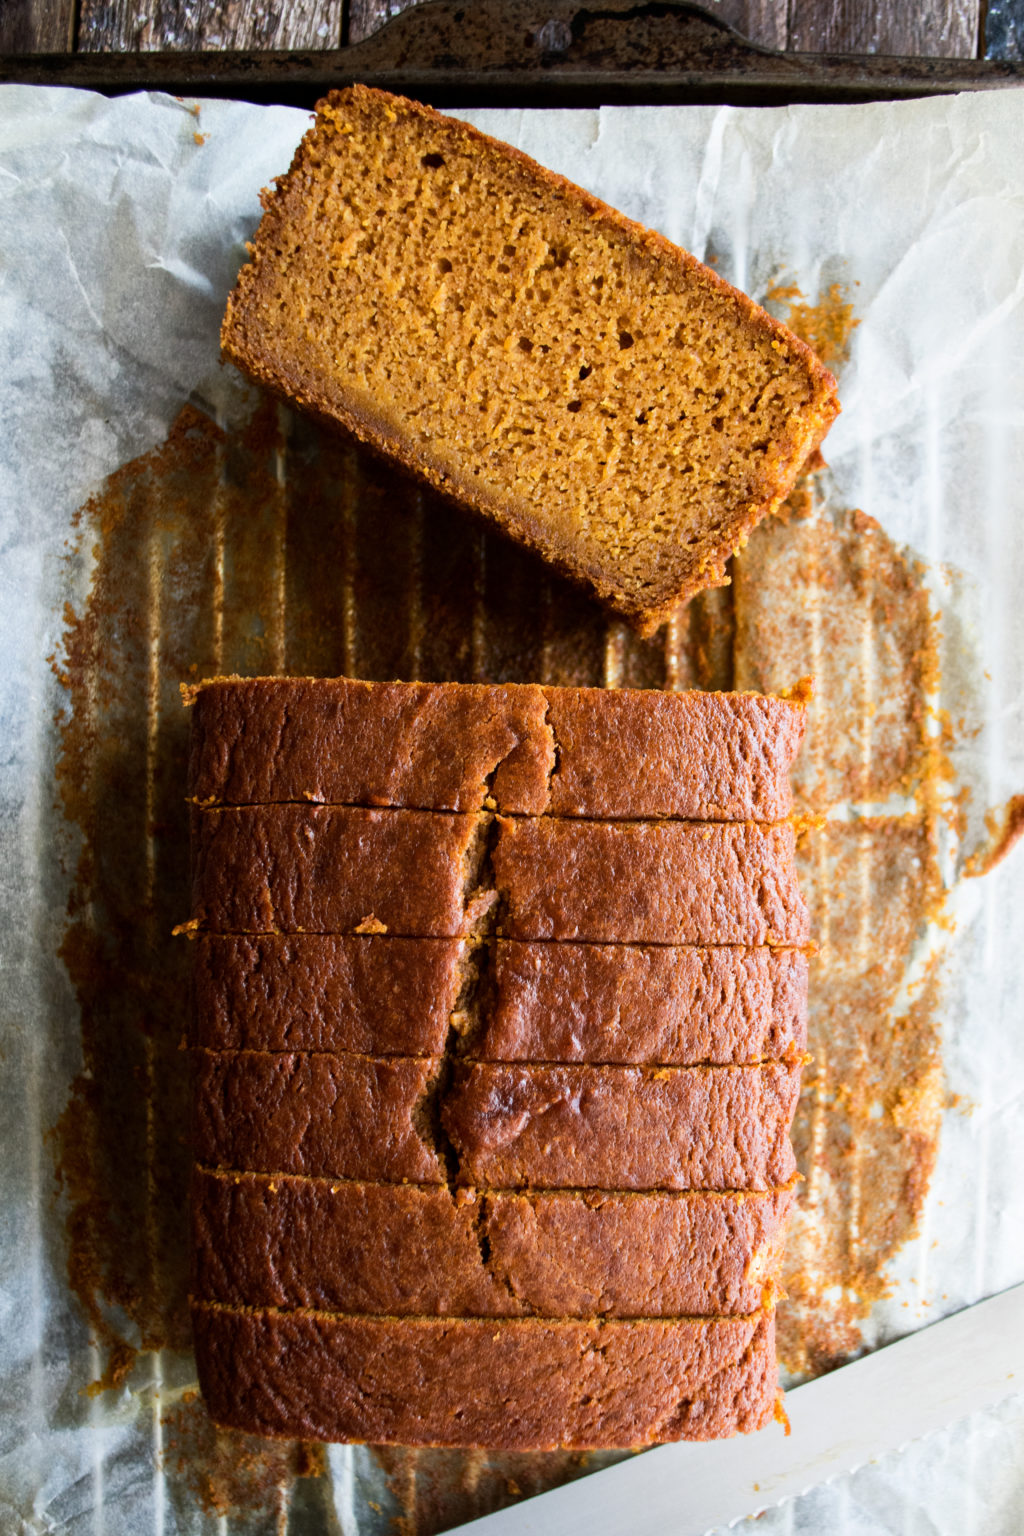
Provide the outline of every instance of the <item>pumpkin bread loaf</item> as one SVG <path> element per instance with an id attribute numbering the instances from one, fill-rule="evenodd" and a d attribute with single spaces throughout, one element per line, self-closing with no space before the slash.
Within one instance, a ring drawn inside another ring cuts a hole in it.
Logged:
<path id="1" fill-rule="evenodd" d="M 413 102 L 355 85 L 324 100 L 288 171 L 264 197 L 264 216 L 228 307 L 221 336 L 224 354 L 251 376 L 325 420 L 339 423 L 588 586 L 646 635 L 697 590 L 724 582 L 726 562 L 760 520 L 779 506 L 838 411 L 835 381 L 803 343 L 696 259 L 505 145 Z"/>
<path id="2" fill-rule="evenodd" d="M 782 1239 L 796 1184 L 790 1137 L 806 1035 L 807 914 L 796 885 L 786 774 L 803 730 L 803 703 L 724 696 L 618 695 L 591 690 L 224 680 L 193 690 L 193 937 L 193 1321 L 201 1386 L 215 1421 L 262 1434 L 504 1449 L 624 1446 L 758 1429 L 775 1410 L 774 1314 Z"/>

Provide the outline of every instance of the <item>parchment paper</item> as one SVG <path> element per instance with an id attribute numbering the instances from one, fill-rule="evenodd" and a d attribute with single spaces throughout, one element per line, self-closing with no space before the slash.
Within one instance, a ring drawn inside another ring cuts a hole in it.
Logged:
<path id="1" fill-rule="evenodd" d="M 328 1528 L 301 1508 L 224 1521 L 168 1500 L 161 1457 L 162 1410 L 193 1383 L 188 1361 L 158 1358 L 119 1392 L 83 1395 L 99 1364 L 84 1321 L 67 1289 L 61 1212 L 47 1140 L 79 1063 L 75 1003 L 58 958 L 73 837 L 53 837 L 54 721 L 65 701 L 47 660 L 59 647 L 64 604 L 83 595 L 89 560 L 63 561 L 73 512 L 111 470 L 161 440 L 185 399 L 229 413 L 237 384 L 218 364 L 218 323 L 266 182 L 285 169 L 308 119 L 298 111 L 213 102 L 198 104 L 155 95 L 108 101 L 85 92 L 0 88 L 0 775 L 0 1049 L 0 1255 L 0 1525 L 6 1531 L 149 1532 Z M 831 496 L 867 511 L 925 562 L 944 619 L 943 694 L 935 703 L 955 721 L 952 767 L 971 791 L 965 835 L 943 849 L 949 885 L 984 834 L 983 816 L 1024 786 L 1024 93 L 1004 92 L 924 102 L 846 107 L 609 109 L 574 113 L 483 111 L 463 114 L 693 251 L 756 297 L 781 278 L 811 298 L 834 282 L 848 284 L 861 323 L 840 382 L 844 412 L 828 439 Z M 882 1341 L 1024 1278 L 1024 1034 L 1018 981 L 1024 945 L 1024 857 L 1011 858 L 983 880 L 957 883 L 948 956 L 946 1073 L 953 1095 L 921 1235 L 895 1263 L 893 1296 L 877 1308 L 866 1337 Z M 1018 1531 L 1024 1502 L 1024 1401 L 1017 1399 L 762 1518 L 758 1530 L 848 1533 Z M 368 1452 L 331 1448 L 329 1502 L 345 1535 L 387 1529 L 388 1491 Z"/>

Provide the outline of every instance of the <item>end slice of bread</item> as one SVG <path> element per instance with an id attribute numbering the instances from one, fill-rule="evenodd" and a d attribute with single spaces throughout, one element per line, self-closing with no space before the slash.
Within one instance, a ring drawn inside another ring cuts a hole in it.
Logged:
<path id="1" fill-rule="evenodd" d="M 762 518 L 778 507 L 838 412 L 835 380 L 800 339 L 696 259 L 512 148 L 417 103 L 356 85 L 324 100 L 287 173 L 264 198 L 264 216 L 228 307 L 221 338 L 224 354 L 252 378 L 327 421 L 339 424 L 583 583 L 645 635 L 698 590 L 727 582 L 726 563 Z"/>

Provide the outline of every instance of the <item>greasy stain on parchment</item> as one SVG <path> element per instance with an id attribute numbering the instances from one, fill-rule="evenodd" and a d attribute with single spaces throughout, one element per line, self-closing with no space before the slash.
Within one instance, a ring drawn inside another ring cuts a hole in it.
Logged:
<path id="1" fill-rule="evenodd" d="M 779 280 L 766 291 L 762 302 L 773 313 L 778 313 L 788 328 L 812 348 L 820 360 L 837 375 L 848 359 L 852 334 L 860 322 L 855 317 L 855 306 L 843 284 L 834 281 L 814 303 L 807 302 L 797 285 Z"/>
<path id="2" fill-rule="evenodd" d="M 812 971 L 810 1065 L 794 1133 L 806 1188 L 791 1248 L 779 1340 L 791 1369 L 822 1369 L 858 1347 L 857 1323 L 884 1288 L 883 1267 L 915 1229 L 935 1155 L 941 1107 L 941 1056 L 934 967 L 910 996 L 900 990 L 907 959 L 935 902 L 934 836 L 936 756 L 928 741 L 926 696 L 934 683 L 933 625 L 920 575 L 869 517 L 822 506 L 810 478 L 734 562 L 734 587 L 703 594 L 653 640 L 641 641 L 514 547 L 492 537 L 351 444 L 264 400 L 233 430 L 186 406 L 165 444 L 121 469 L 79 516 L 77 559 L 91 557 L 93 577 L 84 610 L 67 615 L 60 793 L 82 844 L 63 953 L 81 1004 L 84 1068 L 55 1136 L 68 1207 L 69 1279 L 106 1351 L 105 1386 L 125 1378 L 137 1349 L 187 1350 L 188 1071 L 181 1043 L 188 1009 L 188 945 L 169 936 L 189 910 L 186 781 L 187 722 L 177 685 L 209 673 L 308 674 L 658 687 L 779 688 L 812 671 L 819 683 L 795 785 L 800 808 L 826 818 L 822 833 L 805 839 L 800 858 L 822 952 Z M 511 1455 L 393 1449 L 379 1453 L 394 1497 L 378 1524 L 424 1535 L 569 1479 L 609 1459 L 567 1454 Z M 173 1406 L 166 1422 L 171 1493 L 207 1510 L 297 1508 L 316 1468 L 305 1450 L 211 1429 L 198 1400 Z M 828 334 L 839 358 L 853 318 L 840 292 L 795 317 L 812 340 Z M 901 811 L 844 821 L 836 810 L 851 801 L 876 807 L 898 793 Z"/>
<path id="3" fill-rule="evenodd" d="M 187 1489 L 199 1509 L 212 1516 L 224 1516 L 241 1511 L 273 1512 L 284 1529 L 296 1485 L 324 1476 L 324 1452 L 321 1446 L 291 1441 L 272 1441 L 234 1431 L 225 1431 L 212 1424 L 197 1390 L 191 1389 L 163 1416 L 163 1462 L 179 1491 Z M 318 1495 L 323 1498 L 322 1490 L 305 1488 L 308 1509 L 315 1510 Z M 312 1527 L 318 1531 L 331 1528 L 321 1520 Z"/>
<path id="4" fill-rule="evenodd" d="M 934 624 L 920 576 L 877 525 L 861 514 L 831 513 L 812 498 L 800 517 L 761 526 L 735 566 L 736 685 L 773 691 L 798 661 L 816 674 L 816 696 L 809 707 L 807 736 L 793 778 L 799 810 L 824 818 L 823 825 L 800 842 L 800 876 L 820 951 L 811 968 L 808 1029 L 810 1055 L 792 1137 L 805 1183 L 787 1247 L 784 1285 L 789 1297 L 779 1310 L 779 1353 L 792 1372 L 815 1371 L 843 1361 L 859 1344 L 858 1322 L 885 1291 L 884 1267 L 914 1233 L 935 1159 L 943 1103 L 937 961 L 926 964 L 913 997 L 904 990 L 909 963 L 938 899 L 934 780 L 939 768 L 928 724 L 927 698 L 934 679 Z"/>
<path id="5" fill-rule="evenodd" d="M 922 571 L 865 511 L 829 507 L 818 475 L 807 474 L 778 517 L 758 528 L 733 567 L 735 686 L 775 692 L 801 670 L 816 677 L 806 738 L 792 778 L 798 810 L 822 819 L 821 829 L 800 841 L 800 875 L 820 952 L 810 970 L 807 1067 L 792 1135 L 804 1186 L 787 1245 L 778 1328 L 779 1355 L 790 1371 L 801 1376 L 841 1363 L 861 1346 L 860 1323 L 887 1290 L 885 1266 L 916 1233 L 935 1160 L 944 1104 L 940 958 L 921 946 L 929 919 L 937 917 L 943 900 L 937 860 L 937 820 L 950 814 L 949 769 L 933 703 L 938 684 L 938 634 Z M 811 305 L 793 285 L 778 284 L 765 295 L 767 304 L 837 372 L 846 360 L 857 321 L 849 294 L 835 283 Z"/>

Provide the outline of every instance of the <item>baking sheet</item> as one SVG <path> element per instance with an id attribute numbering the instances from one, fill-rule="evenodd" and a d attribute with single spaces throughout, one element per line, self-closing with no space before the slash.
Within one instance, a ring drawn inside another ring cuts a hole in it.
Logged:
<path id="1" fill-rule="evenodd" d="M 634 108 L 575 113 L 463 113 L 691 249 L 758 298 L 773 290 L 783 317 L 835 290 L 857 321 L 839 377 L 844 407 L 811 500 L 741 557 L 726 609 L 712 598 L 650 652 L 550 588 L 533 649 L 513 655 L 496 614 L 513 578 L 497 546 L 465 546 L 471 587 L 461 653 L 467 672 L 542 670 L 579 681 L 722 682 L 716 635 L 727 624 L 736 682 L 776 687 L 809 649 L 827 680 L 816 747 L 800 770 L 803 801 L 831 823 L 806 865 L 838 927 L 817 982 L 823 1041 L 830 999 L 864 1007 L 863 978 L 889 946 L 900 899 L 879 918 L 883 877 L 934 853 L 944 898 L 916 914 L 871 1047 L 884 1056 L 939 966 L 943 986 L 927 1027 L 942 1027 L 944 1077 L 878 1112 L 883 1124 L 942 1114 L 938 1157 L 916 1234 L 887 1267 L 893 1290 L 854 1331 L 871 1343 L 1024 1278 L 1021 1100 L 1024 1060 L 1015 983 L 1024 939 L 1024 860 L 1011 858 L 981 879 L 960 878 L 999 833 L 999 811 L 1024 785 L 1024 537 L 1024 103 L 1012 92 L 923 103 L 754 111 L 725 108 Z M 428 670 L 438 630 L 423 613 L 397 649 L 371 657 L 344 541 L 359 536 L 360 496 L 400 524 L 409 547 L 458 549 L 463 534 L 434 507 L 386 505 L 394 493 L 349 458 L 331 464 L 343 488 L 336 630 L 305 633 L 272 558 L 286 489 L 311 461 L 302 427 L 279 417 L 251 433 L 252 398 L 217 361 L 217 326 L 265 183 L 286 166 L 307 117 L 286 109 L 5 87 L 0 102 L 0 376 L 3 639 L 2 890 L 3 1167 L 0 1507 L 12 1529 L 388 1531 L 399 1516 L 425 1532 L 446 1518 L 452 1462 L 331 1447 L 322 1465 L 205 1439 L 190 1396 L 195 1369 L 181 1348 L 142 1349 L 115 1389 L 87 1394 L 110 1362 L 68 1284 L 70 1192 L 54 1193 L 54 1136 L 82 1058 L 80 1004 L 59 954 L 69 892 L 80 890 L 81 831 L 54 800 L 66 705 L 65 608 L 88 612 L 98 572 L 109 580 L 107 645 L 153 658 L 151 692 L 122 697 L 98 658 L 76 675 L 104 682 L 95 706 L 111 737 L 90 749 L 117 787 L 118 752 L 170 727 L 175 672 L 218 659 L 266 671 L 314 658 L 313 670 Z M 1014 1529 L 1024 1489 L 1024 1413 L 1018 1400 L 762 1519 L 761 1528 L 848 1531 Z M 140 635 L 127 639 L 101 518 L 72 526 L 75 512 L 119 466 L 160 444 L 190 398 L 228 435 L 185 474 L 181 525 L 124 493 L 125 569 L 135 572 Z M 250 507 L 244 536 L 271 556 L 263 587 L 194 629 L 192 655 L 161 645 L 160 615 L 233 575 L 223 542 Z M 151 826 L 124 831 L 129 788 L 104 799 L 91 830 L 137 863 L 139 910 L 151 915 L 166 864 Z M 92 1000 L 110 1048 L 139 1049 L 138 1117 L 171 1059 L 165 1030 L 135 1040 L 116 993 Z M 542 1486 L 543 1475 L 465 1457 L 459 1519 Z M 842 1123 L 842 1079 L 815 1064 L 805 1135 Z M 908 600 L 923 589 L 938 613 L 938 666 L 924 667 L 904 622 Z M 869 1161 L 853 1181 L 865 1214 L 886 1204 Z M 918 719 L 894 706 L 910 668 L 928 710 Z M 185 525 L 213 554 L 174 565 Z M 128 1296 L 121 1331 L 144 1345 L 147 1326 Z M 827 1221 L 835 1192 L 823 1176 L 807 1209 Z M 812 1369 L 853 1346 L 842 1328 L 832 1354 L 819 1338 Z M 329 497 L 331 477 L 311 470 L 303 495 Z M 862 1240 L 847 1197 L 842 1204 L 846 1249 Z M 562 1458 L 556 1476 L 582 1475 L 596 1460 Z M 800 605 L 780 608 L 790 569 Z M 850 891 L 847 907 L 836 907 L 836 868 Z M 909 817 L 896 843 L 875 835 Z"/>

